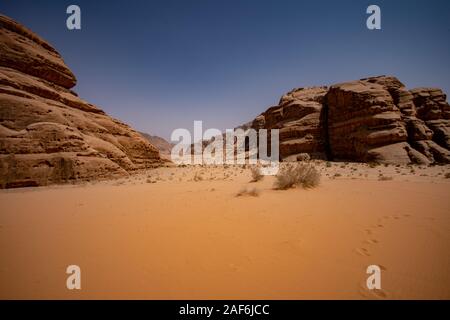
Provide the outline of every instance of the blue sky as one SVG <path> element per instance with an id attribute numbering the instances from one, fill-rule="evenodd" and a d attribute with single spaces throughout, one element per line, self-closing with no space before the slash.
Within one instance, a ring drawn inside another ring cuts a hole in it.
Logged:
<path id="1" fill-rule="evenodd" d="M 26 25 L 54 45 L 79 79 L 75 90 L 85 99 L 101 107 L 109 114 L 130 124 L 136 129 L 168 138 L 175 128 L 186 128 L 192 130 L 194 120 L 204 120 L 204 128 L 232 128 L 250 120 L 278 101 L 281 95 L 295 87 L 329 84 L 383 74 L 395 75 L 409 87 L 426 86 L 440 87 L 450 93 L 450 24 L 450 1 L 395 0 L 385 1 L 344 0 L 340 1 L 262 0 L 195 0 L 62 1 L 1 0 L 0 11 Z M 82 31 L 69 31 L 66 27 L 66 7 L 71 4 L 79 4 L 82 12 Z M 371 4 L 380 5 L 382 12 L 382 31 L 371 31 L 366 28 L 366 8 Z"/>

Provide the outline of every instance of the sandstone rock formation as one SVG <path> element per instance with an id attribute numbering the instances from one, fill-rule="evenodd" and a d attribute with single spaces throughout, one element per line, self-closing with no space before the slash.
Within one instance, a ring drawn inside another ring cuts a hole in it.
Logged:
<path id="1" fill-rule="evenodd" d="M 422 164 L 441 163 L 450 163 L 450 107 L 446 100 L 446 96 L 440 89 L 428 88 L 417 88 L 409 91 L 396 77 L 380 76 L 324 87 L 302 88 L 294 90 L 282 97 L 278 106 L 272 107 L 255 119 L 252 124 L 252 128 L 280 129 L 280 155 L 283 160 L 297 160 L 304 153 L 310 154 L 312 158 L 324 158 L 332 160 L 343 160 L 368 162 L 373 161 L 385 163 L 418 163 Z"/>
<path id="2" fill-rule="evenodd" d="M 278 106 L 271 107 L 265 112 L 254 120 L 252 126 L 255 129 L 279 129 L 280 147 L 280 156 L 286 160 L 295 160 L 302 154 L 307 153 L 316 158 L 325 158 L 326 137 L 321 129 L 323 126 L 322 110 L 324 97 L 327 92 L 327 87 L 314 87 L 312 88 L 303 88 L 295 89 L 285 95 L 281 98 Z"/>
<path id="3" fill-rule="evenodd" d="M 157 148 L 161 155 L 171 156 L 171 151 L 174 145 L 163 138 L 155 135 L 151 135 L 146 133 L 140 132 L 141 135 L 146 139 L 156 148 Z"/>
<path id="4" fill-rule="evenodd" d="M 140 132 L 141 135 L 148 141 L 159 151 L 161 159 L 162 159 L 170 163 L 172 162 L 172 158 L 171 154 L 172 148 L 176 145 L 174 144 L 169 142 L 163 138 L 158 136 Z"/>
<path id="5" fill-rule="evenodd" d="M 53 47 L 34 33 L 7 17 L 0 15 L 0 188 L 43 185 L 127 175 L 136 170 L 160 165 L 161 161 L 158 150 L 127 125 L 106 115 L 102 110 L 78 97 L 71 89 L 76 83 L 76 78 Z"/>

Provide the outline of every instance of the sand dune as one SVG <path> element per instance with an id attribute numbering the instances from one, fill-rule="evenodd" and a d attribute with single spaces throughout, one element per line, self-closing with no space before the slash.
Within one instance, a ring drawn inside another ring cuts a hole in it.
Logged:
<path id="1" fill-rule="evenodd" d="M 210 299 L 375 299 L 450 298 L 450 204 L 449 195 L 450 179 L 445 178 L 450 166 L 422 167 L 405 166 L 371 167 L 361 164 L 327 164 L 323 162 L 316 164 L 322 172 L 322 182 L 318 188 L 309 190 L 295 189 L 285 191 L 273 190 L 273 177 L 266 177 L 260 182 L 250 183 L 250 170 L 239 167 L 219 168 L 160 168 L 126 179 L 84 185 L 10 190 L 1 190 L 0 198 L 0 298 L 39 298 Z M 370 291 L 365 287 L 367 265 L 376 264 L 382 268 L 382 290 Z M 80 265 L 82 273 L 82 291 L 66 290 L 66 267 L 72 264 Z M 235 196 L 242 187 L 257 188 L 257 196 Z"/>

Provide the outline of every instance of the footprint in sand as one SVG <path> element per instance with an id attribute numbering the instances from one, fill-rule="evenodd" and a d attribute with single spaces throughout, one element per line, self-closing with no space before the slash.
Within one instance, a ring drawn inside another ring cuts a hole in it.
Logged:
<path id="1" fill-rule="evenodd" d="M 368 239 L 364 241 L 365 243 L 370 244 L 377 244 L 380 242 L 376 239 Z"/>
<path id="2" fill-rule="evenodd" d="M 291 240 L 288 240 L 280 242 L 281 247 L 283 247 L 291 250 L 298 251 L 302 246 L 302 241 L 300 240 L 295 240 L 297 241 Z"/>
<path id="3" fill-rule="evenodd" d="M 382 265 L 378 265 L 379 268 L 383 271 L 387 271 L 387 268 L 386 267 Z"/>
<path id="4" fill-rule="evenodd" d="M 366 256 L 370 256 L 370 253 L 368 249 L 364 248 L 357 248 L 356 251 L 359 255 Z"/>
<path id="5" fill-rule="evenodd" d="M 230 271 L 237 272 L 239 269 L 240 268 L 236 265 L 232 263 L 231 263 L 227 266 L 232 270 Z"/>
<path id="6" fill-rule="evenodd" d="M 358 293 L 363 297 L 369 299 L 385 299 L 389 297 L 389 295 L 385 290 L 381 289 L 377 289 L 369 290 L 367 287 L 365 282 L 359 284 L 359 288 Z"/>
<path id="7" fill-rule="evenodd" d="M 384 299 L 388 297 L 387 293 L 383 290 L 381 289 L 373 289 L 375 290 L 371 290 L 371 293 L 375 296 L 379 298 L 383 298 Z"/>

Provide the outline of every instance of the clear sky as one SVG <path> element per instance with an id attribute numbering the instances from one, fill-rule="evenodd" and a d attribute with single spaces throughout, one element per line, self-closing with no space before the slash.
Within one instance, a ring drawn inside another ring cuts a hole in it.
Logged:
<path id="1" fill-rule="evenodd" d="M 26 25 L 54 45 L 78 78 L 76 90 L 82 98 L 101 107 L 109 114 L 128 123 L 139 130 L 167 138 L 176 127 L 192 130 L 194 120 L 203 120 L 205 127 L 222 129 L 235 127 L 252 119 L 268 107 L 277 103 L 281 95 L 295 87 L 329 84 L 383 74 L 395 75 L 409 87 L 426 86 L 440 87 L 450 94 L 450 1 L 416 0 L 339 0 L 320 1 L 284 0 L 148 0 L 106 1 L 96 0 L 46 1 L 0 0 L 0 11 Z M 69 31 L 66 27 L 66 7 L 71 4 L 79 4 L 82 12 L 82 31 Z M 366 28 L 366 8 L 371 4 L 380 5 L 382 12 L 382 31 L 371 31 Z"/>

